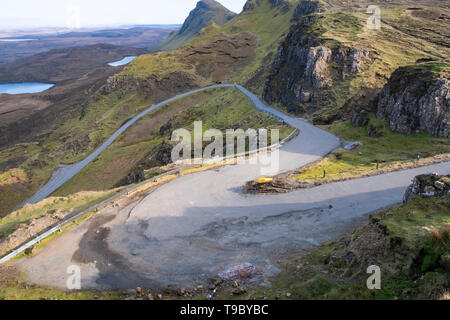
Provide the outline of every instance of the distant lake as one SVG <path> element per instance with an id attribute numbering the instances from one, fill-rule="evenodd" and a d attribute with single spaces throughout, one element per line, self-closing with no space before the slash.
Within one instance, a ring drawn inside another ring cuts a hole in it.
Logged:
<path id="1" fill-rule="evenodd" d="M 10 39 L 0 39 L 0 42 L 20 42 L 31 41 L 35 41 L 39 39 L 14 39 L 8 38 Z"/>
<path id="2" fill-rule="evenodd" d="M 54 84 L 40 83 L 30 82 L 26 82 L 28 83 L 16 83 L 4 84 L 0 84 L 0 94 L 9 94 L 13 95 L 18 94 L 37 93 L 42 92 L 51 88 L 55 85 Z"/>
<path id="3" fill-rule="evenodd" d="M 126 57 L 119 61 L 108 63 L 109 66 L 111 66 L 115 67 L 125 65 L 129 63 L 135 59 L 137 57 L 135 56 L 128 56 L 130 57 Z"/>

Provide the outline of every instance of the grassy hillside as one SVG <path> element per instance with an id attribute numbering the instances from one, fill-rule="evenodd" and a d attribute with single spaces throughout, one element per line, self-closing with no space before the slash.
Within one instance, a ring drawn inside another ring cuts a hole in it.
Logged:
<path id="1" fill-rule="evenodd" d="M 448 38 L 449 34 L 448 18 L 450 13 L 447 9 L 434 7 L 429 1 L 396 3 L 374 2 L 369 4 L 379 4 L 381 11 L 381 29 L 375 30 L 367 28 L 367 20 L 370 15 L 366 13 L 369 2 L 356 3 L 351 1 L 346 6 L 339 1 L 329 1 L 333 6 L 324 5 L 321 12 L 294 19 L 296 23 L 291 28 L 288 36 L 283 42 L 275 63 L 270 72 L 269 80 L 264 90 L 264 98 L 291 112 L 295 112 L 314 119 L 318 123 L 329 123 L 346 115 L 352 106 L 366 103 L 380 89 L 385 85 L 390 76 L 398 67 L 412 64 L 422 59 L 445 60 L 450 54 Z M 312 53 L 319 48 L 330 54 L 327 58 L 313 57 Z M 419 34 L 418 29 L 424 32 Z M 319 84 L 315 79 L 320 79 Z"/>
<path id="2" fill-rule="evenodd" d="M 15 145 L 3 150 L 0 156 L 1 174 L 17 168 L 25 173 L 11 183 L 0 185 L 1 215 L 4 215 L 30 196 L 46 182 L 58 165 L 75 163 L 84 158 L 104 141 L 131 116 L 151 104 L 190 90 L 219 82 L 234 82 L 245 83 L 251 76 L 252 70 L 258 70 L 265 56 L 275 51 L 282 34 L 287 32 L 292 11 L 286 12 L 277 7 L 271 9 L 268 1 L 265 0 L 251 12 L 246 12 L 222 26 L 213 23 L 204 28 L 199 37 L 178 50 L 144 55 L 140 56 L 117 74 L 109 78 L 106 85 L 86 88 L 82 99 L 77 101 L 67 96 L 73 106 L 65 109 L 56 120 L 56 125 L 42 127 L 32 140 L 28 138 L 26 143 Z M 150 132 L 146 132 L 147 139 L 134 140 L 124 137 L 110 148 L 97 160 L 65 186 L 59 193 L 64 194 L 85 190 L 105 190 L 123 182 L 129 173 L 133 173 L 144 162 L 148 165 L 156 164 L 142 159 L 159 149 L 165 140 L 153 133 L 166 123 L 161 122 L 166 116 L 160 115 Z M 239 101 L 241 107 L 247 110 L 239 121 L 249 118 L 254 120 L 243 124 L 260 127 L 258 112 L 250 107 L 247 100 L 233 93 L 229 93 L 222 97 L 202 93 L 210 98 L 212 104 L 222 101 L 223 105 L 236 106 Z M 238 117 L 232 117 L 224 109 L 221 118 L 238 121 Z M 42 123 L 54 118 L 54 113 L 44 114 Z M 272 19 L 280 27 L 276 28 L 263 22 Z M 211 123 L 208 125 L 235 125 L 236 123 L 226 122 L 224 123 Z M 216 113 L 208 114 L 204 111 L 201 116 L 206 120 Z M 265 117 L 261 124 L 270 124 L 272 120 Z M 207 100 L 199 98 L 206 106 Z"/>
<path id="3" fill-rule="evenodd" d="M 166 69 L 162 68 L 166 74 L 179 71 L 180 66 L 185 71 L 189 69 L 191 75 L 199 76 L 207 81 L 230 81 L 242 84 L 256 92 L 261 94 L 264 83 L 264 79 L 272 62 L 279 43 L 287 33 L 291 24 L 291 17 L 298 1 L 294 0 L 285 1 L 290 4 L 287 11 L 285 6 L 272 7 L 270 0 L 261 0 L 253 9 L 245 11 L 224 24 L 220 25 L 212 21 L 205 26 L 198 34 L 179 49 L 163 54 L 144 55 L 135 60 L 134 65 L 154 64 L 159 63 L 163 65 L 174 65 Z"/>
<path id="4" fill-rule="evenodd" d="M 46 215 L 51 215 L 57 212 L 69 212 L 72 214 L 78 213 L 88 209 L 94 205 L 107 199 L 114 195 L 119 189 L 103 191 L 86 192 L 86 191 L 74 194 L 67 197 L 50 197 L 39 203 L 32 205 L 28 205 L 21 209 L 16 211 L 12 214 L 6 216 L 0 219 L 0 238 L 3 238 L 13 232 L 19 225 L 32 223 L 32 221 Z"/>
<path id="5" fill-rule="evenodd" d="M 290 4 L 290 9 L 286 11 L 283 7 L 273 8 L 269 1 L 261 0 L 259 5 L 252 10 L 244 12 L 223 26 L 222 32 L 232 34 L 237 34 L 246 32 L 256 36 L 258 40 L 255 59 L 250 65 L 243 69 L 240 75 L 235 78 L 236 81 L 257 93 L 261 93 L 263 88 L 265 79 L 268 74 L 268 70 L 274 59 L 278 46 L 282 40 L 287 34 L 292 23 L 291 18 L 299 1 L 295 0 L 286 1 Z"/>
<path id="6" fill-rule="evenodd" d="M 157 110 L 143 118 L 126 132 L 96 160 L 56 192 L 57 195 L 67 195 L 86 190 L 106 190 L 125 183 L 129 174 L 135 175 L 136 170 L 145 170 L 165 164 L 157 160 L 157 153 L 170 139 L 171 131 L 180 128 L 191 128 L 194 120 L 203 120 L 205 130 L 209 128 L 223 129 L 238 127 L 245 129 L 249 128 L 274 127 L 280 128 L 282 137 L 290 133 L 290 129 L 282 125 L 275 119 L 254 109 L 248 99 L 234 88 L 223 88 L 204 92 L 173 102 L 161 110 Z M 155 101 L 135 91 L 122 98 L 120 91 L 105 95 L 98 91 L 89 104 L 83 119 L 73 118 L 48 134 L 41 142 L 22 144 L 3 150 L 0 156 L 0 163 L 11 162 L 14 167 L 3 171 L 0 177 L 1 216 L 5 215 L 40 188 L 49 178 L 58 165 L 75 163 L 83 159 L 100 145 L 133 114 L 149 106 Z M 170 125 L 168 132 L 161 132 L 161 127 Z M 25 157 L 22 163 L 13 163 L 19 157 Z M 131 182 L 136 182 L 131 178 Z"/>
<path id="7" fill-rule="evenodd" d="M 354 128 L 351 124 L 342 122 L 322 127 L 346 141 L 363 143 L 360 147 L 354 150 L 338 149 L 319 162 L 307 168 L 302 169 L 294 178 L 301 180 L 324 183 L 343 180 L 392 171 L 405 169 L 412 166 L 422 166 L 427 164 L 427 160 L 431 161 L 432 157 L 442 154 L 450 154 L 450 139 L 433 137 L 425 133 L 412 136 L 392 132 L 384 121 L 376 118 L 373 114 L 369 126 L 378 126 L 379 137 L 368 136 L 368 126 Z M 422 161 L 416 161 L 419 153 Z M 327 176 L 323 176 L 326 169 Z M 379 165 L 377 170 L 377 160 Z"/>
<path id="8" fill-rule="evenodd" d="M 42 287 L 26 284 L 25 277 L 12 267 L 0 267 L 0 300 L 82 300 L 117 300 L 121 298 L 121 294 L 116 292 L 101 292 L 83 291 L 69 292 L 48 287 Z"/>

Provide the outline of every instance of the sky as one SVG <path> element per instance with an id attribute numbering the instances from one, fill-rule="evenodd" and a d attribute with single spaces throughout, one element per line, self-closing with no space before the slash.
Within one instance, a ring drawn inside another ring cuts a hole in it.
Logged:
<path id="1" fill-rule="evenodd" d="M 0 13 L 0 29 L 43 27 L 58 27 L 85 28 L 103 26 L 115 26 L 133 24 L 181 24 L 199 0 L 56 0 L 11 0 L 2 2 Z M 241 12 L 246 0 L 217 0 L 224 6 L 237 13 Z"/>

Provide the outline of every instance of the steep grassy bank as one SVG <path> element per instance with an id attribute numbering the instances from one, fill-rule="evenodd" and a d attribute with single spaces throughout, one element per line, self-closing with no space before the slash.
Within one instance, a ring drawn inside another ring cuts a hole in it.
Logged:
<path id="1" fill-rule="evenodd" d="M 260 94 L 264 85 L 265 77 L 274 58 L 278 45 L 287 33 L 291 24 L 291 19 L 298 1 L 294 0 L 273 1 L 267 0 L 256 1 L 252 9 L 245 10 L 239 15 L 222 25 L 216 23 L 212 20 L 194 37 L 178 49 L 167 52 L 141 56 L 130 66 L 129 71 L 133 66 L 162 64 L 168 66 L 152 73 L 157 76 L 163 72 L 168 73 L 182 72 L 190 77 L 191 81 L 230 82 L 237 82 L 244 85 L 253 91 Z"/>

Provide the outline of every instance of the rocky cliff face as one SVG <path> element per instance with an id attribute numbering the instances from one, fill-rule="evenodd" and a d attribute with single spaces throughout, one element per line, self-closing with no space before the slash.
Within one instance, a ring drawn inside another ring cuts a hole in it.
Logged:
<path id="1" fill-rule="evenodd" d="M 449 64 L 433 62 L 400 68 L 392 74 L 391 78 L 387 84 L 379 94 L 377 116 L 388 120 L 391 129 L 394 131 L 407 134 L 413 134 L 422 132 L 426 132 L 437 137 L 441 137 L 450 138 L 450 82 L 448 74 L 442 74 L 439 70 L 450 67 Z"/>
<path id="2" fill-rule="evenodd" d="M 314 13 L 320 13 L 324 11 L 324 9 L 323 9 L 318 1 L 301 1 L 298 5 L 295 11 L 293 16 L 293 20 L 298 20 L 298 19 L 311 14 Z"/>
<path id="3" fill-rule="evenodd" d="M 347 79 L 353 75 L 361 72 L 370 60 L 371 52 L 363 47 L 348 47 L 334 41 L 330 42 L 319 38 L 318 34 L 313 28 L 321 23 L 322 16 L 315 14 L 323 11 L 318 1 L 302 1 L 295 11 L 294 19 L 298 22 L 292 26 L 288 35 L 279 47 L 273 64 L 271 73 L 267 80 L 263 93 L 264 99 L 269 103 L 278 102 L 286 106 L 289 112 L 306 113 L 313 113 L 324 107 L 329 106 L 330 102 L 336 100 L 331 89 L 335 84 Z"/>
<path id="4" fill-rule="evenodd" d="M 413 180 L 413 182 L 407 189 L 404 196 L 404 202 L 406 203 L 410 201 L 419 196 L 431 197 L 432 196 L 442 196 L 449 195 L 450 191 L 450 175 L 445 176 L 441 176 L 437 174 L 426 174 L 417 176 Z"/>
<path id="5" fill-rule="evenodd" d="M 290 10 L 291 8 L 291 3 L 285 0 L 269 0 L 269 2 L 271 6 L 271 8 L 275 8 L 278 7 L 282 9 L 282 12 L 286 12 Z"/>

